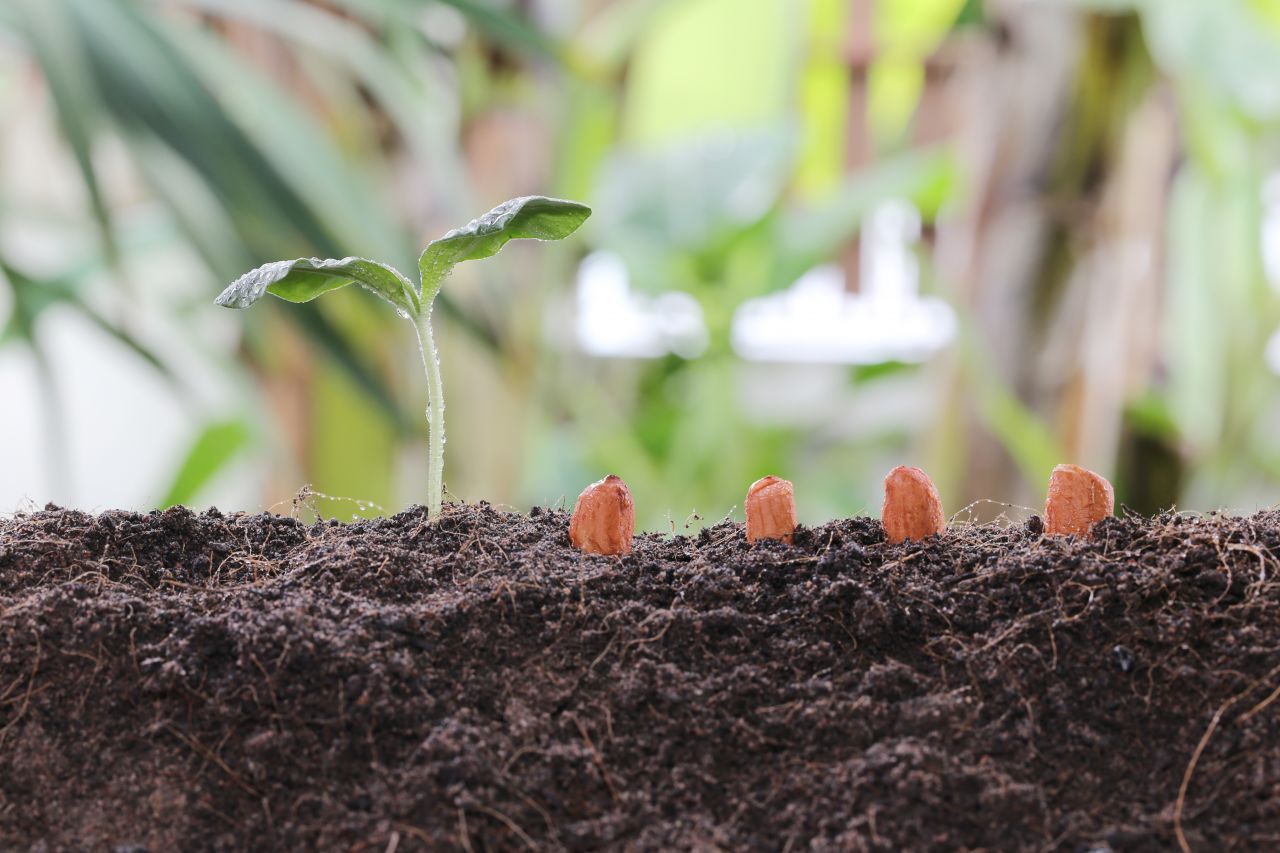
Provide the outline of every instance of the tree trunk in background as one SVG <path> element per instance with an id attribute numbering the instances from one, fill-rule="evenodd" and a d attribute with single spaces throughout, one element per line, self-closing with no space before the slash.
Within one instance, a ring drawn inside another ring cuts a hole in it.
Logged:
<path id="1" fill-rule="evenodd" d="M 1050 224 L 1042 187 L 1069 92 L 1080 40 L 1078 15 L 1064 8 L 1012 8 L 997 29 L 998 38 L 970 40 L 952 83 L 962 110 L 973 118 L 961 125 L 955 144 L 967 190 L 963 204 L 940 223 L 935 262 L 991 366 L 1004 386 L 1017 389 L 1021 383 L 1024 354 L 1035 351 L 1030 284 L 1038 278 L 1049 240 Z M 993 497 L 1033 505 L 1035 495 L 1002 443 L 984 426 L 969 389 L 973 383 L 963 355 L 956 353 L 943 365 L 948 391 L 935 423 L 933 462 L 943 488 L 955 506 Z M 999 508 L 975 507 L 974 518 L 983 521 L 999 513 Z"/>
<path id="2" fill-rule="evenodd" d="M 1128 399 L 1147 386 L 1157 367 L 1165 208 L 1175 160 L 1172 99 L 1157 87 L 1136 17 L 1085 16 L 1071 9 L 1011 5 L 996 11 L 999 37 L 967 43 L 953 86 L 974 120 L 962 124 L 957 146 L 968 190 L 966 205 L 941 223 L 935 263 L 952 288 L 984 358 L 976 365 L 957 355 L 948 366 L 950 392 L 938 420 L 951 422 L 950 434 L 934 436 L 934 450 L 951 493 L 965 503 L 998 496 L 1038 508 L 1045 484 L 1031 481 L 973 404 L 976 369 L 993 370 L 1007 389 L 1048 424 L 1064 458 L 1113 476 Z M 975 506 L 974 520 L 990 520 L 1002 507 Z"/>
<path id="3" fill-rule="evenodd" d="M 851 0 L 850 7 L 848 37 L 845 49 L 850 74 L 849 101 L 845 134 L 845 167 L 849 173 L 857 172 L 871 165 L 875 155 L 870 124 L 868 118 L 869 88 L 869 73 L 876 54 L 876 47 L 873 35 L 875 0 Z M 842 252 L 839 260 L 845 275 L 846 291 L 855 292 L 861 291 L 861 239 L 851 239 Z"/>
<path id="4" fill-rule="evenodd" d="M 1081 464 L 1102 471 L 1116 472 L 1127 402 L 1148 387 L 1159 366 L 1165 218 L 1176 152 L 1172 97 L 1159 86 L 1148 93 L 1123 130 L 1113 170 L 1101 190 L 1101 199 L 1088 224 L 1090 241 L 1073 270 L 1045 344 L 1037 375 L 1040 392 L 1057 400 L 1057 426 L 1067 452 Z"/>

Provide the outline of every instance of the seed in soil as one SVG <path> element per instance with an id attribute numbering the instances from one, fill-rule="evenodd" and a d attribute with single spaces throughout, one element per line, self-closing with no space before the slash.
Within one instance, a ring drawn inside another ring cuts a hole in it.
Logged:
<path id="1" fill-rule="evenodd" d="M 611 474 L 585 488 L 576 501 L 569 527 L 569 533 L 572 544 L 584 552 L 605 555 L 623 555 L 631 552 L 635 523 L 634 501 L 626 484 L 620 477 Z"/>
<path id="2" fill-rule="evenodd" d="M 1046 499 L 1045 514 L 1046 532 L 1050 535 L 1084 535 L 1100 520 L 1114 513 L 1114 492 L 1110 483 L 1100 475 L 1076 465 L 1063 464 L 1055 467 L 1051 475 Z"/>
<path id="3" fill-rule="evenodd" d="M 791 544 L 797 524 L 797 514 L 792 482 L 770 475 L 756 481 L 749 489 L 745 503 L 747 541 L 753 542 L 763 539 L 779 540 Z"/>
<path id="4" fill-rule="evenodd" d="M 921 540 L 945 532 L 946 520 L 938 493 L 930 478 L 920 468 L 900 466 L 891 470 L 884 480 L 885 495 L 882 510 L 882 520 L 887 540 L 893 544 L 909 539 Z"/>

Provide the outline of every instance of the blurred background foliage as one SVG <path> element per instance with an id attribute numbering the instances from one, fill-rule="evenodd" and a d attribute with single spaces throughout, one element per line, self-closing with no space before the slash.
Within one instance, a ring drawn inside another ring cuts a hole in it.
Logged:
<path id="1" fill-rule="evenodd" d="M 8 0 L 0 10 L 0 500 L 139 507 L 184 503 L 286 508 L 306 483 L 316 512 L 342 516 L 390 511 L 419 499 L 425 478 L 424 393 L 408 331 L 378 302 L 348 291 L 306 306 L 231 314 L 211 300 L 236 275 L 269 259 L 363 254 L 411 271 L 422 244 L 511 196 L 536 193 L 583 199 L 597 210 L 580 240 L 512 247 L 494 262 L 458 269 L 436 312 L 449 401 L 448 491 L 522 509 L 557 502 L 609 471 L 629 480 L 646 529 L 682 529 L 736 510 L 750 481 L 770 472 L 795 480 L 804 522 L 878 509 L 882 474 L 903 461 L 929 469 L 951 510 L 976 519 L 1028 513 L 1056 461 L 1076 461 L 1114 477 L 1120 503 L 1134 509 L 1270 506 L 1280 486 L 1280 85 L 1280 0 L 749 0 Z M 886 346 L 820 349 L 819 313 L 789 315 L 793 337 L 751 355 L 739 323 L 747 305 L 770 305 L 819 267 L 867 314 Z M 654 308 L 680 293 L 686 343 L 627 350 L 625 319 L 584 309 L 588 252 L 624 281 L 627 305 Z M 893 346 L 894 327 L 941 299 L 946 336 L 923 350 Z"/>

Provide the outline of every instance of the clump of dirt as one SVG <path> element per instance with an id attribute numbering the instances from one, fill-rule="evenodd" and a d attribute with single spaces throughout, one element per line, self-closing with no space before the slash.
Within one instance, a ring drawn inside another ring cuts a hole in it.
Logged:
<path id="1" fill-rule="evenodd" d="M 927 542 L 886 545 L 879 522 L 855 518 L 799 531 L 794 545 L 746 543 L 741 525 L 724 522 L 694 537 L 642 535 L 627 558 L 582 557 L 569 546 L 564 512 L 506 513 L 483 506 L 451 506 L 436 525 L 419 508 L 376 521 L 306 525 L 273 515 L 44 511 L 0 521 L 0 847 L 7 849 L 633 849 L 1059 849 L 1064 850 L 1277 849 L 1280 836 L 1280 514 L 1105 520 L 1086 539 L 1046 539 L 1037 525 L 964 527 Z"/>

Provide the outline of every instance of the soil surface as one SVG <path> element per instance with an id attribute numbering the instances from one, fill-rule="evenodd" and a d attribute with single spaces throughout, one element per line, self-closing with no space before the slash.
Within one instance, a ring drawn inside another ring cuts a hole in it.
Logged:
<path id="1" fill-rule="evenodd" d="M 377 521 L 304 525 L 287 517 L 188 512 L 87 514 L 53 509 L 0 521 L 0 849 L 155 851 L 212 849 L 437 850 L 593 849 L 854 850 L 1051 849 L 1055 850 L 1280 850 L 1280 514 L 1106 520 L 1085 540 L 1046 539 L 1037 518 L 1013 527 L 963 527 L 926 542 L 887 546 L 879 522 L 858 518 L 801 531 L 794 546 L 746 543 L 741 525 L 724 522 L 693 537 L 642 535 L 628 558 L 583 557 L 570 548 L 563 511 L 513 515 L 485 506 L 451 506 L 437 525 L 418 509 Z"/>

